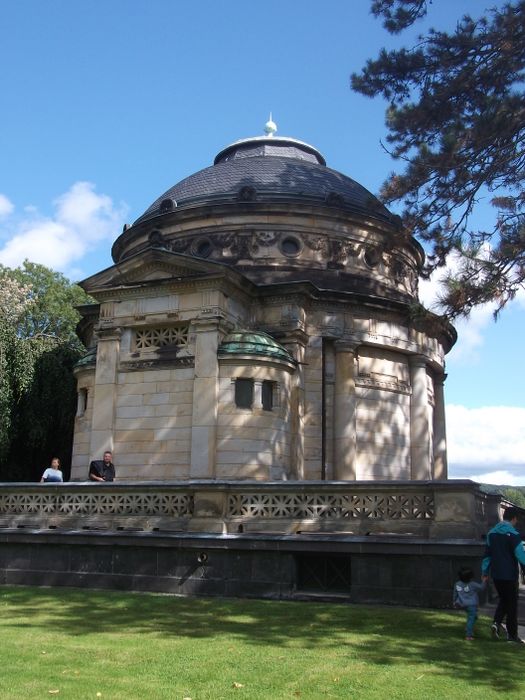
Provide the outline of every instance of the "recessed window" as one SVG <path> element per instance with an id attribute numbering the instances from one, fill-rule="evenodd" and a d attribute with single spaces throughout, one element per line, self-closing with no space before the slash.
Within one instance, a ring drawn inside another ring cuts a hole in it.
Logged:
<path id="1" fill-rule="evenodd" d="M 364 255 L 364 260 L 367 266 L 373 268 L 377 266 L 381 261 L 381 253 L 379 249 L 371 247 L 367 249 Z"/>
<path id="2" fill-rule="evenodd" d="M 81 417 L 85 414 L 87 407 L 88 396 L 88 392 L 87 388 L 80 388 L 78 392 L 77 401 L 77 417 Z"/>
<path id="3" fill-rule="evenodd" d="M 281 250 L 283 254 L 289 257 L 293 257 L 298 255 L 301 248 L 299 240 L 293 237 L 289 236 L 281 240 Z"/>
<path id="4" fill-rule="evenodd" d="M 341 593 L 348 595 L 351 589 L 351 558 L 347 555 L 320 555 L 296 554 L 297 589 L 303 591 Z"/>
<path id="5" fill-rule="evenodd" d="M 250 379 L 237 378 L 235 382 L 235 403 L 238 408 L 252 408 L 253 404 L 254 388 L 254 381 Z"/>
<path id="6" fill-rule="evenodd" d="M 266 380 L 262 382 L 261 393 L 261 398 L 262 406 L 263 410 L 272 411 L 274 406 L 274 402 L 275 382 Z"/>
<path id="7" fill-rule="evenodd" d="M 256 198 L 256 191 L 254 187 L 248 186 L 244 186 L 240 188 L 238 195 L 241 201 L 254 201 Z"/>
<path id="8" fill-rule="evenodd" d="M 163 212 L 167 212 L 171 211 L 176 207 L 176 203 L 173 199 L 169 198 L 166 198 L 161 201 L 160 207 L 160 211 Z"/>
<path id="9" fill-rule="evenodd" d="M 340 207 L 344 205 L 344 201 L 343 197 L 339 194 L 335 192 L 329 192 L 326 196 L 325 200 L 328 205 L 334 207 Z"/>

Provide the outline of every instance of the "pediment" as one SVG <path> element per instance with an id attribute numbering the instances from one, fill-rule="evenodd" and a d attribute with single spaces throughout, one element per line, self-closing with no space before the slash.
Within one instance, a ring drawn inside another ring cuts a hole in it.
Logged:
<path id="1" fill-rule="evenodd" d="M 237 275 L 234 271 L 219 263 L 197 259 L 185 255 L 157 249 L 148 249 L 129 258 L 84 280 L 79 284 L 89 293 L 95 295 L 97 290 L 106 290 L 151 283 L 223 275 L 227 272 L 231 275 Z"/>
<path id="2" fill-rule="evenodd" d="M 186 266 L 180 265 L 174 265 L 167 262 L 162 262 L 152 261 L 154 262 L 145 263 L 136 268 L 127 271 L 120 274 L 120 284 L 133 284 L 139 282 L 158 281 L 173 278 L 185 278 L 199 276 L 207 273 L 201 270 L 197 271 Z"/>

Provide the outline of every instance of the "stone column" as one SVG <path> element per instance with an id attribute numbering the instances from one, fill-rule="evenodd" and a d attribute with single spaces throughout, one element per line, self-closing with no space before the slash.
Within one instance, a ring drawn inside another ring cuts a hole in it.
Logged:
<path id="1" fill-rule="evenodd" d="M 446 376 L 444 373 L 434 378 L 434 422 L 433 426 L 434 440 L 434 470 L 433 478 L 437 480 L 446 480 L 448 475 L 447 454 L 446 429 L 444 391 L 444 383 Z"/>
<path id="2" fill-rule="evenodd" d="M 412 392 L 411 399 L 410 422 L 411 454 L 411 480 L 428 480 L 432 479 L 431 468 L 430 422 L 430 408 L 428 398 L 426 359 L 421 355 L 410 356 L 410 365 Z"/>
<path id="3" fill-rule="evenodd" d="M 356 410 L 357 406 L 355 382 L 356 366 L 356 345 L 343 341 L 335 341 L 335 375 L 334 398 L 334 480 L 355 480 L 357 472 L 356 463 L 357 442 L 356 433 Z"/>
<path id="4" fill-rule="evenodd" d="M 304 465 L 305 455 L 304 437 L 305 427 L 304 423 L 305 413 L 305 389 L 304 366 L 308 337 L 300 328 L 286 333 L 285 337 L 279 341 L 287 349 L 298 364 L 294 374 L 291 378 L 290 397 L 291 419 L 290 450 L 291 454 L 290 461 L 290 471 L 293 479 L 302 480 L 306 477 Z"/>
<path id="5" fill-rule="evenodd" d="M 113 439 L 117 391 L 117 377 L 120 347 L 120 328 L 97 330 L 98 339 L 95 378 L 93 392 L 92 419 L 90 445 L 90 460 L 101 459 L 104 451 L 113 451 Z M 86 464 L 86 479 L 88 466 Z M 115 460 L 118 464 L 118 456 Z"/>
<path id="6" fill-rule="evenodd" d="M 192 322 L 191 332 L 195 334 L 195 369 L 193 393 L 193 407 L 192 420 L 190 478 L 214 479 L 215 473 L 217 420 L 218 408 L 218 364 L 217 351 L 220 340 L 219 331 L 219 321 L 214 319 L 198 319 Z"/>

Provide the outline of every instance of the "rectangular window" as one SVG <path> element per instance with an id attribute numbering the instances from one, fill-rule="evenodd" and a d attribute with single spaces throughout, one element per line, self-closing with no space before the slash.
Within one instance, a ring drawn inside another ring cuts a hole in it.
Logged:
<path id="1" fill-rule="evenodd" d="M 77 417 L 82 417 L 85 413 L 87 409 L 88 392 L 86 388 L 80 388 L 78 392 L 77 399 L 77 414 L 76 412 Z"/>
<path id="2" fill-rule="evenodd" d="M 262 382 L 262 395 L 261 397 L 263 410 L 269 411 L 273 410 L 274 402 L 274 390 L 275 384 L 274 382 L 266 380 Z"/>
<path id="3" fill-rule="evenodd" d="M 235 382 L 235 403 L 238 408 L 252 408 L 253 403 L 254 383 L 252 379 L 244 379 L 238 378 Z"/>
<path id="4" fill-rule="evenodd" d="M 295 556 L 297 571 L 297 590 L 306 591 L 349 594 L 351 587 L 351 558 L 347 555 L 321 555 L 299 554 Z"/>

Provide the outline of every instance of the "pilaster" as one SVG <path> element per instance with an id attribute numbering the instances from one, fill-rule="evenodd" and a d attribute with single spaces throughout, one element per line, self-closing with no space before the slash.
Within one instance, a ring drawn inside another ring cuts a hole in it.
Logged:
<path id="1" fill-rule="evenodd" d="M 101 329 L 97 331 L 98 338 L 95 382 L 93 392 L 92 423 L 90 445 L 90 459 L 100 459 L 105 450 L 113 451 L 113 439 L 117 393 L 117 376 L 119 360 L 121 331 L 118 327 L 109 329 Z"/>
<path id="2" fill-rule="evenodd" d="M 305 383 L 304 368 L 306 349 L 308 338 L 307 334 L 299 328 L 286 333 L 284 338 L 280 339 L 281 344 L 289 351 L 297 363 L 297 368 L 291 380 L 291 422 L 290 467 L 292 478 L 302 481 L 305 477 L 304 461 L 305 457 L 304 432 L 305 402 Z"/>
<path id="3" fill-rule="evenodd" d="M 192 322 L 190 332 L 195 335 L 195 364 L 191 440 L 190 477 L 208 479 L 215 477 L 216 441 L 218 406 L 218 363 L 217 352 L 221 337 L 221 321 L 217 319 L 197 319 Z"/>
<path id="4" fill-rule="evenodd" d="M 432 479 L 431 466 L 430 421 L 430 408 L 428 398 L 426 358 L 421 355 L 415 355 L 410 357 L 411 384 L 412 388 L 410 418 L 411 456 L 411 479 L 416 480 L 428 480 Z"/>
<path id="5" fill-rule="evenodd" d="M 355 383 L 356 365 L 356 344 L 344 341 L 335 341 L 335 376 L 334 399 L 334 479 L 339 480 L 355 480 L 357 476 L 356 457 L 356 387 Z"/>
<path id="6" fill-rule="evenodd" d="M 434 471 L 433 478 L 439 480 L 443 480 L 447 479 L 448 470 L 447 459 L 446 425 L 445 414 L 444 387 L 444 382 L 446 378 L 446 374 L 442 374 L 434 377 L 434 423 L 433 427 L 434 441 Z"/>

